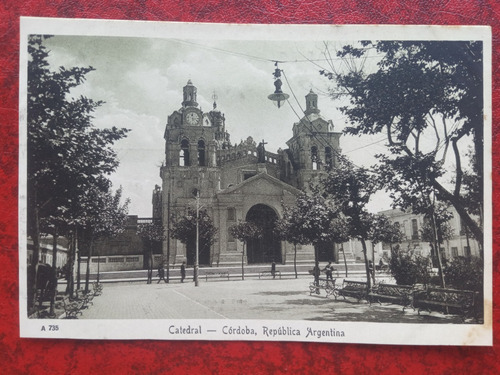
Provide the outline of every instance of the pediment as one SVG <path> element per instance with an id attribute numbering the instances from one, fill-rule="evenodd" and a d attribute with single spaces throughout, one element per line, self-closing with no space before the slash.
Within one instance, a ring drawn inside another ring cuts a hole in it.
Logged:
<path id="1" fill-rule="evenodd" d="M 277 195 L 290 194 L 295 196 L 300 194 L 300 190 L 284 182 L 265 173 L 260 173 L 244 181 L 237 185 L 236 184 L 221 191 L 216 195 L 242 194 L 246 196 L 251 195 Z"/>

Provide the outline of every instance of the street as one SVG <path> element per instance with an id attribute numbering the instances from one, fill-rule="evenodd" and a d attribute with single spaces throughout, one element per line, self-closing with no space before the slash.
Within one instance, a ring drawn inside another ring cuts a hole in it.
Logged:
<path id="1" fill-rule="evenodd" d="M 296 279 L 271 279 L 261 280 L 251 279 L 235 281 L 200 281 L 199 288 L 190 280 L 184 283 L 176 281 L 169 284 L 163 283 L 157 284 L 155 280 L 149 285 L 144 282 L 121 282 L 104 284 L 102 295 L 94 297 L 92 305 L 82 311 L 77 319 L 254 319 L 277 320 L 347 321 L 381 322 L 388 323 L 463 323 L 459 316 L 423 311 L 420 315 L 410 307 L 403 312 L 401 306 L 375 303 L 371 305 L 365 301 L 356 302 L 356 299 L 338 297 L 337 301 L 333 296 L 326 298 L 324 292 L 320 295 L 310 295 L 308 286 L 312 278 L 305 277 Z"/>

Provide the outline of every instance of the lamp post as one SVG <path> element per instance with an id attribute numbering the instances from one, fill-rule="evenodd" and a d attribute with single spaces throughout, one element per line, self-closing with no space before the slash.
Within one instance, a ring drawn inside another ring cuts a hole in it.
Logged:
<path id="1" fill-rule="evenodd" d="M 196 288 L 199 284 L 198 280 L 199 260 L 199 208 L 200 210 L 199 203 L 199 190 L 195 188 L 196 198 L 196 250 L 195 254 L 194 275 L 194 279 Z"/>

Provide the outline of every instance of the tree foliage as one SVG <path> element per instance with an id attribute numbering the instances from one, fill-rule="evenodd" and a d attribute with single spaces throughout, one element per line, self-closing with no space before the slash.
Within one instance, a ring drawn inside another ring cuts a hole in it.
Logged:
<path id="1" fill-rule="evenodd" d="M 114 193 L 110 190 L 103 192 L 97 187 L 87 191 L 85 195 L 81 197 L 80 205 L 83 210 L 83 215 L 79 225 L 82 229 L 82 238 L 88 250 L 85 283 L 85 291 L 88 292 L 89 288 L 90 262 L 93 255 L 93 247 L 96 239 L 107 237 L 113 237 L 123 232 L 128 211 L 129 200 L 127 198 L 123 204 L 121 203 L 122 189 L 121 187 Z"/>
<path id="2" fill-rule="evenodd" d="M 49 52 L 43 44 L 44 37 L 34 35 L 29 38 L 28 89 L 28 208 L 32 217 L 32 212 L 35 207 L 40 210 L 39 215 L 45 218 L 63 218 L 72 224 L 81 217 L 75 208 L 79 203 L 81 195 L 88 191 L 90 186 L 95 187 L 104 192 L 110 188 L 110 182 L 103 177 L 113 172 L 118 165 L 116 153 L 112 148 L 113 144 L 124 137 L 128 130 L 114 127 L 109 129 L 97 129 L 92 125 L 93 113 L 103 102 L 97 101 L 81 96 L 77 98 L 72 97 L 72 89 L 83 83 L 87 74 L 93 71 L 93 67 L 68 69 L 61 67 L 56 71 L 51 70 L 47 61 Z"/>
<path id="3" fill-rule="evenodd" d="M 196 226 L 198 221 L 199 226 L 199 239 L 208 246 L 214 244 L 218 230 L 214 225 L 212 220 L 205 209 L 200 209 L 199 211 L 198 220 L 196 210 L 189 208 L 186 214 L 173 222 L 170 237 L 180 240 L 184 245 L 196 240 Z"/>
<path id="4" fill-rule="evenodd" d="M 151 223 L 139 224 L 137 229 L 137 233 L 140 238 L 147 241 L 158 242 L 164 241 L 166 239 L 164 226 L 158 223 Z"/>
<path id="5" fill-rule="evenodd" d="M 122 203 L 122 189 L 121 187 L 114 193 L 110 190 L 103 192 L 96 188 L 89 191 L 85 195 L 81 197 L 81 206 L 84 210 L 83 217 L 80 222 L 84 231 L 89 231 L 94 239 L 105 237 L 114 237 L 124 231 L 124 227 L 128 212 L 129 198 Z"/>
<path id="6" fill-rule="evenodd" d="M 366 242 L 372 235 L 374 223 L 376 222 L 374 215 L 368 212 L 367 205 L 372 195 L 376 192 L 378 187 L 372 175 L 367 169 L 356 166 L 345 157 L 339 157 L 339 162 L 336 168 L 331 169 L 326 176 L 322 178 L 320 183 L 322 187 L 323 194 L 330 199 L 335 206 L 339 208 L 339 212 L 346 224 L 345 229 L 349 237 L 359 239 L 362 245 L 365 263 L 367 282 L 369 288 L 371 284 Z"/>
<path id="7" fill-rule="evenodd" d="M 456 289 L 462 289 L 483 292 L 483 263 L 481 259 L 476 257 L 464 258 L 466 257 L 458 257 L 451 261 L 444 270 L 446 282 Z"/>
<path id="8" fill-rule="evenodd" d="M 435 229 L 431 220 L 424 220 L 424 224 L 420 230 L 422 236 L 422 240 L 433 244 L 436 234 L 437 236 L 437 242 L 440 244 L 444 243 L 444 241 L 452 238 L 454 234 L 454 230 L 449 221 L 451 213 L 445 211 L 440 214 L 436 215 L 436 222 Z"/>
<path id="9" fill-rule="evenodd" d="M 27 188 L 28 234 L 34 241 L 33 261 L 37 263 L 40 249 L 39 239 L 41 233 L 51 233 L 55 235 L 64 235 L 75 231 L 75 227 L 86 225 L 95 218 L 89 217 L 93 206 L 99 206 L 111 187 L 111 183 L 106 176 L 113 172 L 118 165 L 117 156 L 111 145 L 126 136 L 128 130 L 114 127 L 107 129 L 96 129 L 92 123 L 94 111 L 104 103 L 90 99 L 84 96 L 73 97 L 73 89 L 85 82 L 85 77 L 95 69 L 91 67 L 59 68 L 55 70 L 49 65 L 48 58 L 50 53 L 44 45 L 47 36 L 30 35 L 28 42 L 28 54 L 27 127 Z M 70 260 L 75 258 L 70 253 Z M 105 231 L 111 228 L 101 228 Z"/>
<path id="10" fill-rule="evenodd" d="M 256 224 L 252 222 L 243 221 L 233 225 L 228 228 L 230 234 L 235 238 L 246 244 L 250 240 L 262 238 L 263 234 L 263 229 Z"/>
<path id="11" fill-rule="evenodd" d="M 431 281 L 431 265 L 429 258 L 413 254 L 410 250 L 402 249 L 397 246 L 391 250 L 391 256 L 389 266 L 392 275 L 398 285 L 412 285 L 419 283 L 426 285 Z"/>
<path id="12" fill-rule="evenodd" d="M 337 71 L 320 71 L 324 75 L 336 83 L 335 93 L 344 93 L 349 99 L 349 104 L 341 108 L 351 122 L 344 132 L 353 135 L 385 133 L 390 156 L 380 155 L 381 166 L 380 171 L 387 171 L 383 180 L 399 200 L 396 204 L 406 203 L 411 206 L 411 197 L 435 193 L 438 200 L 452 204 L 478 241 L 482 244 L 483 236 L 482 228 L 471 216 L 471 212 L 482 212 L 482 196 L 466 199 L 467 192 L 482 192 L 477 187 L 483 185 L 483 63 L 481 42 L 381 41 L 377 42 L 362 42 L 357 46 L 353 45 L 345 46 L 337 55 L 344 59 L 364 59 L 372 50 L 377 54 L 378 62 L 375 70 L 371 72 L 366 69 L 351 69 L 345 73 Z M 471 138 L 474 146 L 469 161 L 473 170 L 468 173 L 464 162 L 465 150 Z"/>
<path id="13" fill-rule="evenodd" d="M 400 243 L 404 241 L 404 235 L 398 225 L 391 223 L 387 216 L 383 215 L 374 215 L 373 218 L 369 239 L 375 244 L 382 242 L 389 244 L 396 244 Z"/>

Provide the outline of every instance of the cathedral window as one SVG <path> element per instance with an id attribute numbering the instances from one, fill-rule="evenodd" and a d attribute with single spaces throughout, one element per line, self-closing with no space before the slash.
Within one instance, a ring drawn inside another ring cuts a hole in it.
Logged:
<path id="1" fill-rule="evenodd" d="M 203 140 L 199 140 L 201 141 L 198 141 L 198 165 L 201 166 L 206 166 L 206 162 L 205 143 Z"/>
<path id="2" fill-rule="evenodd" d="M 236 219 L 236 215 L 235 208 L 233 207 L 231 207 L 227 209 L 227 220 L 230 221 L 235 221 Z"/>
<path id="3" fill-rule="evenodd" d="M 417 240 L 419 236 L 418 235 L 418 223 L 417 219 L 412 219 L 411 223 L 412 225 L 412 240 Z"/>
<path id="4" fill-rule="evenodd" d="M 190 164 L 189 151 L 189 144 L 188 140 L 184 139 L 181 143 L 181 148 L 179 158 L 179 166 L 189 166 Z"/>
<path id="5" fill-rule="evenodd" d="M 311 149 L 312 170 L 316 170 L 318 169 L 319 159 L 318 154 L 318 150 L 316 146 L 313 146 Z"/>
<path id="6" fill-rule="evenodd" d="M 331 147 L 325 147 L 325 158 L 326 166 L 328 169 L 332 167 L 333 165 L 333 158 L 332 151 Z"/>

